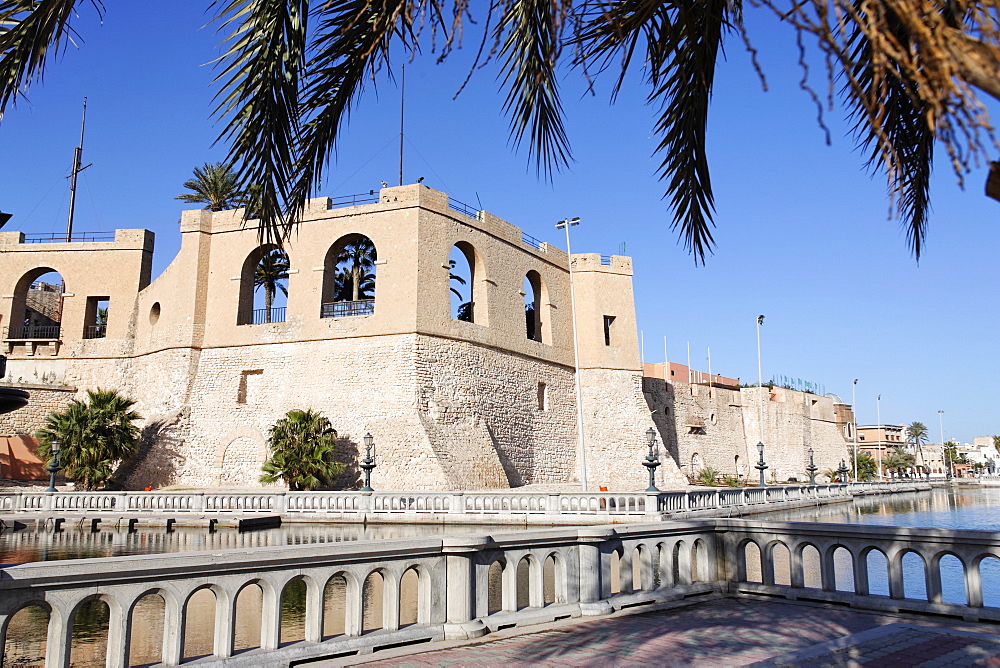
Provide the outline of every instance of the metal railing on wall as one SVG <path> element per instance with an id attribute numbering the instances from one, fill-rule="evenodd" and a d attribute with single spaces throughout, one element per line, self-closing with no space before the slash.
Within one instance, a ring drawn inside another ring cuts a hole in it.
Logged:
<path id="1" fill-rule="evenodd" d="M 278 323 L 284 322 L 286 318 L 286 307 L 277 307 L 269 309 L 259 309 L 240 311 L 238 315 L 238 325 Z"/>
<path id="2" fill-rule="evenodd" d="M 322 303 L 320 317 L 323 318 L 334 318 L 367 315 L 372 315 L 374 312 L 374 299 L 367 299 L 363 300 Z"/>
<path id="3" fill-rule="evenodd" d="M 24 243 L 54 243 L 77 242 L 113 242 L 115 239 L 115 232 L 82 232 L 78 233 L 74 233 L 67 238 L 66 233 L 24 234 Z"/>
<path id="4" fill-rule="evenodd" d="M 84 339 L 93 339 L 106 338 L 107 324 L 98 324 L 96 325 L 91 325 L 86 327 L 84 335 Z"/>
<path id="5" fill-rule="evenodd" d="M 19 325 L 4 328 L 4 339 L 9 340 L 59 340 L 61 333 L 61 325 Z"/>

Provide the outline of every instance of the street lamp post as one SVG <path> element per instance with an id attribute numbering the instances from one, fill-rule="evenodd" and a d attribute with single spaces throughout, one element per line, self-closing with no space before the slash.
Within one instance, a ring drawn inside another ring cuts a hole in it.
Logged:
<path id="1" fill-rule="evenodd" d="M 656 438 L 656 430 L 651 426 L 646 433 L 648 449 L 648 454 L 643 462 L 643 466 L 647 467 L 649 475 L 649 486 L 645 492 L 660 492 L 655 485 L 655 470 L 660 464 L 657 439 Z"/>
<path id="2" fill-rule="evenodd" d="M 815 478 L 816 472 L 819 468 L 814 465 L 814 451 L 812 447 L 808 448 L 809 460 L 809 464 L 806 468 L 810 478 L 809 485 L 816 485 Z"/>
<path id="3" fill-rule="evenodd" d="M 578 445 L 579 474 L 583 493 L 588 491 L 584 429 L 582 399 L 577 321 L 575 309 L 575 289 L 573 271 L 573 264 L 570 239 L 570 227 L 578 225 L 580 221 L 579 217 L 565 219 L 556 224 L 556 228 L 565 230 L 567 250 L 571 304 L 571 312 L 576 390 Z"/>
<path id="4" fill-rule="evenodd" d="M 765 470 L 769 468 L 764 459 L 764 445 L 762 441 L 759 441 L 757 445 L 759 456 L 759 460 L 755 467 L 759 472 L 759 487 L 766 487 L 765 476 Z"/>
<path id="5" fill-rule="evenodd" d="M 884 432 L 881 421 L 880 412 L 880 400 L 881 396 L 877 394 L 877 418 L 878 422 L 877 441 L 877 450 L 878 460 L 877 464 L 879 480 L 884 480 L 884 477 L 882 467 L 882 454 L 883 442 L 885 438 Z"/>
<path id="6" fill-rule="evenodd" d="M 370 484 L 372 471 L 376 466 L 374 454 L 374 439 L 370 433 L 366 433 L 363 440 L 366 450 L 366 456 L 359 467 L 364 471 L 365 481 L 365 486 L 359 491 L 366 492 L 372 492 L 374 491 Z"/>
<path id="7" fill-rule="evenodd" d="M 950 460 L 947 449 L 945 447 L 943 424 L 943 417 L 944 411 L 938 409 L 941 444 L 941 448 L 946 468 L 946 477 L 949 481 L 952 477 L 952 472 Z"/>
<path id="8" fill-rule="evenodd" d="M 837 471 L 839 475 L 839 481 L 842 483 L 846 482 L 846 477 L 849 471 L 844 460 L 842 459 L 839 467 Z"/>
<path id="9" fill-rule="evenodd" d="M 49 487 L 44 491 L 49 492 L 56 492 L 57 490 L 55 486 L 55 476 L 61 469 L 59 462 L 60 442 L 57 438 L 51 441 L 51 449 L 52 459 L 48 466 L 44 469 L 50 473 L 50 482 Z"/>

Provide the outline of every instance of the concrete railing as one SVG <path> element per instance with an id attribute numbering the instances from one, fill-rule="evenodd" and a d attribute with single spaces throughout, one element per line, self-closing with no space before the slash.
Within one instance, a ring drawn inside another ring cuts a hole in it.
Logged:
<path id="1" fill-rule="evenodd" d="M 819 485 L 787 485 L 740 488 L 693 488 L 688 490 L 654 493 L 636 492 L 552 493 L 507 491 L 485 492 L 272 492 L 268 491 L 196 492 L 16 492 L 0 494 L 0 511 L 21 512 L 104 512 L 120 514 L 160 512 L 173 513 L 260 513 L 293 516 L 382 517 L 388 521 L 399 521 L 400 516 L 440 515 L 503 516 L 538 515 L 550 520 L 556 516 L 566 516 L 578 523 L 583 517 L 604 518 L 681 514 L 708 510 L 850 497 L 861 494 L 930 489 L 929 482 L 896 482 Z"/>
<path id="2" fill-rule="evenodd" d="M 844 603 L 871 610 L 900 610 L 1000 621 L 1000 608 L 983 607 L 982 563 L 1000 556 L 1000 533 L 925 529 L 828 524 L 756 522 L 720 519 L 538 530 L 428 538 L 31 563 L 0 569 L 0 647 L 4 646 L 11 617 L 32 604 L 48 611 L 46 667 L 71 666 L 70 648 L 76 611 L 96 598 L 108 605 L 107 666 L 128 666 L 136 606 L 149 595 L 162 598 L 163 628 L 143 626 L 144 633 L 162 634 L 162 664 L 175 666 L 185 658 L 186 635 L 200 627 L 212 628 L 212 657 L 199 659 L 201 665 L 277 665 L 303 659 L 349 655 L 433 640 L 473 638 L 495 630 L 583 615 L 602 615 L 624 607 L 661 603 L 704 594 L 759 594 Z M 261 608 L 248 623 L 259 624 L 259 647 L 235 654 L 235 616 L 240 593 L 252 584 L 261 587 Z M 306 591 L 304 640 L 290 642 L 282 638 L 282 601 L 291 582 L 300 580 Z M 948 554 L 959 560 L 965 602 L 942 602 L 941 563 Z M 917 576 L 926 586 L 925 596 L 913 597 L 904 558 L 914 553 L 924 568 Z M 203 589 L 214 594 L 214 611 L 197 620 L 189 615 L 192 597 Z M 880 579 L 871 564 L 875 551 L 886 557 L 881 580 L 888 583 L 886 596 L 874 594 Z M 337 633 L 324 635 L 332 615 L 339 623 Z M 342 589 L 343 597 L 330 600 L 331 583 Z M 365 614 L 374 607 L 382 612 L 375 620 Z M 991 587 L 1000 590 L 999 569 Z M 838 564 L 838 549 L 847 562 Z"/>

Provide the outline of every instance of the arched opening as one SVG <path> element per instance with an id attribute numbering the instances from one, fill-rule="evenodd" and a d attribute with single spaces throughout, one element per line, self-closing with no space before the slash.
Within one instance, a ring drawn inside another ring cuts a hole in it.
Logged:
<path id="1" fill-rule="evenodd" d="M 70 651 L 70 665 L 104 665 L 107 652 L 108 633 L 110 617 L 110 609 L 108 603 L 101 599 L 96 598 L 85 601 L 77 608 L 72 618 L 72 637 Z"/>
<path id="2" fill-rule="evenodd" d="M 463 241 L 457 243 L 452 247 L 447 264 L 449 273 L 449 288 L 451 300 L 450 314 L 453 319 L 484 325 L 488 325 L 488 315 L 486 307 L 485 283 L 481 280 L 485 273 L 477 252 L 471 244 Z"/>
<path id="3" fill-rule="evenodd" d="M 489 568 L 487 578 L 487 608 L 488 614 L 493 614 L 502 610 L 503 573 L 504 565 L 502 561 L 498 560 L 493 562 Z"/>
<path id="4" fill-rule="evenodd" d="M 0 666 L 43 666 L 45 661 L 47 630 L 50 614 L 47 608 L 40 604 L 30 604 L 18 610 L 10 619 L 7 626 L 4 643 L 0 657 Z"/>
<path id="5" fill-rule="evenodd" d="M 789 550 L 785 544 L 777 541 L 771 548 L 771 566 L 773 569 L 774 585 L 791 586 L 791 577 L 790 554 Z"/>
<path id="6" fill-rule="evenodd" d="M 921 555 L 913 551 L 907 551 L 902 555 L 901 564 L 903 578 L 904 598 L 920 600 L 927 600 L 926 579 L 926 565 Z"/>
<path id="7" fill-rule="evenodd" d="M 23 275 L 16 285 L 8 320 L 4 325 L 4 338 L 14 340 L 27 340 L 58 341 L 70 332 L 63 332 L 63 315 L 65 283 L 61 275 L 51 268 L 45 267 L 35 269 Z"/>
<path id="8" fill-rule="evenodd" d="M 162 595 L 155 593 L 150 593 L 139 599 L 132 608 L 129 622 L 130 626 L 130 638 L 128 660 L 128 665 L 135 666 L 159 663 L 162 658 L 163 627 L 165 611 L 165 601 Z"/>
<path id="9" fill-rule="evenodd" d="M 699 538 L 694 541 L 691 550 L 691 582 L 711 581 L 712 575 L 708 558 L 707 549 L 705 542 Z"/>
<path id="10" fill-rule="evenodd" d="M 632 554 L 632 569 L 631 578 L 633 591 L 639 591 L 643 590 L 642 573 L 645 549 L 640 545 L 635 548 Z"/>
<path id="11" fill-rule="evenodd" d="M 347 592 L 347 583 L 344 575 L 334 575 L 327 583 L 324 589 L 323 600 L 324 613 L 323 618 L 323 630 L 322 634 L 325 639 L 345 634 L 345 627 Z"/>
<path id="12" fill-rule="evenodd" d="M 530 562 L 527 556 L 519 561 L 517 568 L 517 580 L 516 609 L 519 610 L 530 606 Z"/>
<path id="13" fill-rule="evenodd" d="M 801 563 L 803 571 L 803 586 L 809 588 L 822 589 L 821 560 L 819 550 L 814 546 L 809 544 L 802 548 L 801 557 Z"/>
<path id="14" fill-rule="evenodd" d="M 690 475 L 697 475 L 699 471 L 703 470 L 703 462 L 702 458 L 698 452 L 692 454 L 691 458 L 691 462 Z"/>
<path id="15" fill-rule="evenodd" d="M 953 554 L 944 554 L 939 561 L 942 593 L 942 601 L 946 603 L 952 603 L 964 605 L 968 604 L 965 585 L 965 569 L 961 560 Z"/>
<path id="16" fill-rule="evenodd" d="M 621 592 L 621 557 L 622 559 L 621 548 L 613 550 L 610 556 L 610 594 L 617 594 Z"/>
<path id="17" fill-rule="evenodd" d="M 556 565 L 554 555 L 548 555 L 543 564 L 543 605 L 549 605 L 557 602 L 556 591 Z"/>
<path id="18" fill-rule="evenodd" d="M 888 563 L 885 554 L 880 550 L 876 548 L 869 551 L 865 557 L 868 576 L 868 592 L 872 595 L 889 595 L 888 580 Z"/>
<path id="19" fill-rule="evenodd" d="M 672 574 L 672 551 L 665 543 L 659 543 L 656 548 L 657 550 L 656 567 L 654 571 L 654 588 L 659 588 L 674 587 L 675 581 Z"/>
<path id="20" fill-rule="evenodd" d="M 400 581 L 399 594 L 399 627 L 415 624 L 419 622 L 420 595 L 419 588 L 419 576 L 416 568 L 411 567 L 405 571 Z"/>
<path id="21" fill-rule="evenodd" d="M 367 576 L 362 587 L 362 633 L 384 628 L 384 578 L 380 572 L 374 571 Z"/>
<path id="22" fill-rule="evenodd" d="M 835 579 L 835 589 L 838 591 L 855 592 L 853 556 L 849 550 L 843 546 L 839 546 L 834 551 L 833 556 L 833 560 Z"/>
<path id="23" fill-rule="evenodd" d="M 537 271 L 531 270 L 526 274 L 523 284 L 524 303 L 527 339 L 537 341 L 547 344 L 552 344 L 551 335 L 552 331 L 550 319 L 551 311 L 546 287 Z"/>
<path id="24" fill-rule="evenodd" d="M 744 546 L 743 551 L 745 578 L 745 582 L 751 582 L 762 583 L 761 552 L 759 547 L 754 541 L 748 541 Z"/>
<path id="25" fill-rule="evenodd" d="M 186 603 L 186 619 L 183 642 L 183 658 L 190 659 L 212 655 L 214 650 L 215 615 L 217 602 L 216 595 L 211 589 L 203 588 L 192 594 Z"/>
<path id="26" fill-rule="evenodd" d="M 980 574 L 981 588 L 981 594 L 984 606 L 993 607 L 1000 607 L 1000 558 L 988 555 L 982 558 L 978 565 Z"/>
<path id="27" fill-rule="evenodd" d="M 261 586 L 255 583 L 250 583 L 242 588 L 238 593 L 236 600 L 235 625 L 234 652 L 239 652 L 259 647 L 261 639 L 263 594 Z"/>
<path id="28" fill-rule="evenodd" d="M 301 641 L 305 641 L 305 626 L 307 587 L 305 580 L 301 578 L 294 578 L 285 585 L 281 593 L 281 610 L 279 643 L 283 644 Z"/>
<path id="29" fill-rule="evenodd" d="M 287 254 L 276 246 L 268 244 L 257 248 L 248 255 L 244 262 L 241 274 L 237 321 L 237 325 L 265 324 L 285 321 L 288 290 L 288 276 L 291 268 Z"/>
<path id="30" fill-rule="evenodd" d="M 320 318 L 344 317 L 372 315 L 375 309 L 376 286 L 377 251 L 373 241 L 367 236 L 360 234 L 350 234 L 342 237 L 330 247 L 325 258 L 321 312 Z"/>

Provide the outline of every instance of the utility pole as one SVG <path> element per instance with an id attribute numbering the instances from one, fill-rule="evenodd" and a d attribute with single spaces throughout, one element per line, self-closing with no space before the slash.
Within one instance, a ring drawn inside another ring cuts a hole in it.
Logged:
<path id="1" fill-rule="evenodd" d="M 67 227 L 66 242 L 70 242 L 72 238 L 72 234 L 74 218 L 77 181 L 77 175 L 91 165 L 81 166 L 85 127 L 87 99 L 86 96 L 83 100 L 83 107 L 79 145 L 74 150 L 73 166 L 70 176 L 70 198 Z"/>
<path id="2" fill-rule="evenodd" d="M 401 86 L 400 109 L 400 123 L 399 146 L 399 186 L 403 186 L 403 166 L 404 144 L 404 116 L 405 94 L 405 62 L 401 67 Z"/>

